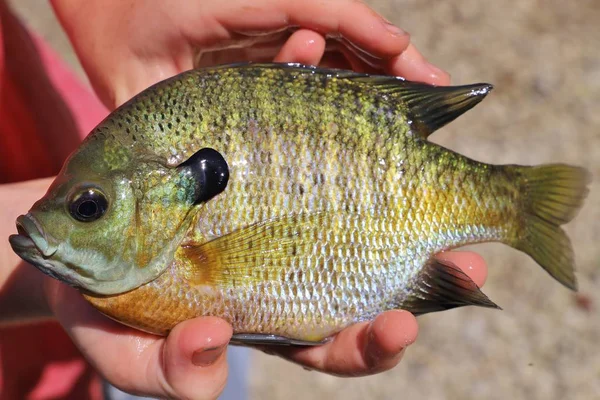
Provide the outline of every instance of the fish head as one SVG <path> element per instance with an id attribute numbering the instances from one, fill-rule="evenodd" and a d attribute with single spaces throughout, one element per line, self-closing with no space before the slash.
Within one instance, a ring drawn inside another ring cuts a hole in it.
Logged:
<path id="1" fill-rule="evenodd" d="M 196 202 L 197 180 L 190 168 L 174 168 L 150 157 L 126 157 L 119 162 L 114 161 L 114 155 L 107 155 L 107 145 L 98 140 L 85 143 L 69 158 L 43 198 L 36 202 L 27 214 L 19 216 L 16 222 L 18 233 L 9 238 L 12 248 L 19 256 L 45 273 L 70 285 L 93 294 L 109 295 L 126 292 L 153 280 L 168 267 L 178 246 L 187 233 L 196 210 L 201 206 Z"/>

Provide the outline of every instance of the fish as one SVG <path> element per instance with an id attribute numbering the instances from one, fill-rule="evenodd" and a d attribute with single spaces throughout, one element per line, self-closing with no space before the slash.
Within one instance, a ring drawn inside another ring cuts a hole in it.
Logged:
<path id="1" fill-rule="evenodd" d="M 572 220 L 585 201 L 591 176 L 585 168 L 563 164 L 525 165 L 494 165 L 476 161 L 431 142 L 429 136 L 481 102 L 493 88 L 485 83 L 446 87 L 435 86 L 394 77 L 292 64 L 243 63 L 191 70 L 157 83 L 126 102 L 93 129 L 64 165 L 45 195 L 15 221 L 18 233 L 9 237 L 14 252 L 44 273 L 74 287 L 100 312 L 128 326 L 164 336 L 178 323 L 199 316 L 217 316 L 230 322 L 234 331 L 232 343 L 247 345 L 318 345 L 353 323 L 370 320 L 385 310 L 404 309 L 418 315 L 465 306 L 497 307 L 457 265 L 436 258 L 435 254 L 469 244 L 498 241 L 527 254 L 561 284 L 576 291 L 575 261 L 571 241 L 561 226 Z"/>

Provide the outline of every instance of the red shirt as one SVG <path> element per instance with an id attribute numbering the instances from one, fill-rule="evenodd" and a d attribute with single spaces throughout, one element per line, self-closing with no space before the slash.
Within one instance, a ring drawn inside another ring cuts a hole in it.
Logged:
<path id="1" fill-rule="evenodd" d="M 52 50 L 40 39 L 28 32 L 0 0 L 0 184 L 50 176 L 57 173 L 65 159 L 87 133 L 106 115 L 107 111 L 87 87 L 83 85 Z M 83 358 L 72 342 L 56 322 L 0 329 L 0 399 L 101 399 L 100 379 L 95 372 Z"/>

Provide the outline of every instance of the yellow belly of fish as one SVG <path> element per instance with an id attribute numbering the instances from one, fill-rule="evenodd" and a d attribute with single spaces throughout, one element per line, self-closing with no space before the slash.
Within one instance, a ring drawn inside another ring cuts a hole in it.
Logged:
<path id="1" fill-rule="evenodd" d="M 310 341 L 319 341 L 335 333 L 353 322 L 356 317 L 357 308 L 350 303 L 346 309 L 337 308 L 337 313 L 327 314 L 327 307 L 319 296 L 314 296 L 312 301 L 301 301 L 288 298 L 282 298 L 266 293 L 268 284 L 259 285 L 253 289 L 245 288 L 217 289 L 204 285 L 190 285 L 174 265 L 155 281 L 124 294 L 108 297 L 97 297 L 85 295 L 86 299 L 102 313 L 126 325 L 154 334 L 165 335 L 178 323 L 200 316 L 217 316 L 231 323 L 235 333 L 266 333 Z M 328 297 L 331 301 L 334 292 Z"/>

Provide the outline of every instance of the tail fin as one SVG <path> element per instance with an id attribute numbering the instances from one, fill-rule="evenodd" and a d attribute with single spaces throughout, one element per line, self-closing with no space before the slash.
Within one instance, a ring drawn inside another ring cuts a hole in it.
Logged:
<path id="1" fill-rule="evenodd" d="M 528 254 L 552 276 L 564 285 L 573 290 L 577 290 L 577 285 L 574 269 L 574 256 L 570 240 L 564 231 L 560 226 L 572 220 L 580 209 L 588 192 L 587 184 L 591 181 L 589 172 L 582 168 L 559 164 L 552 164 L 533 167 L 518 167 L 520 174 L 524 179 L 523 190 L 526 217 L 524 233 L 514 247 Z"/>

